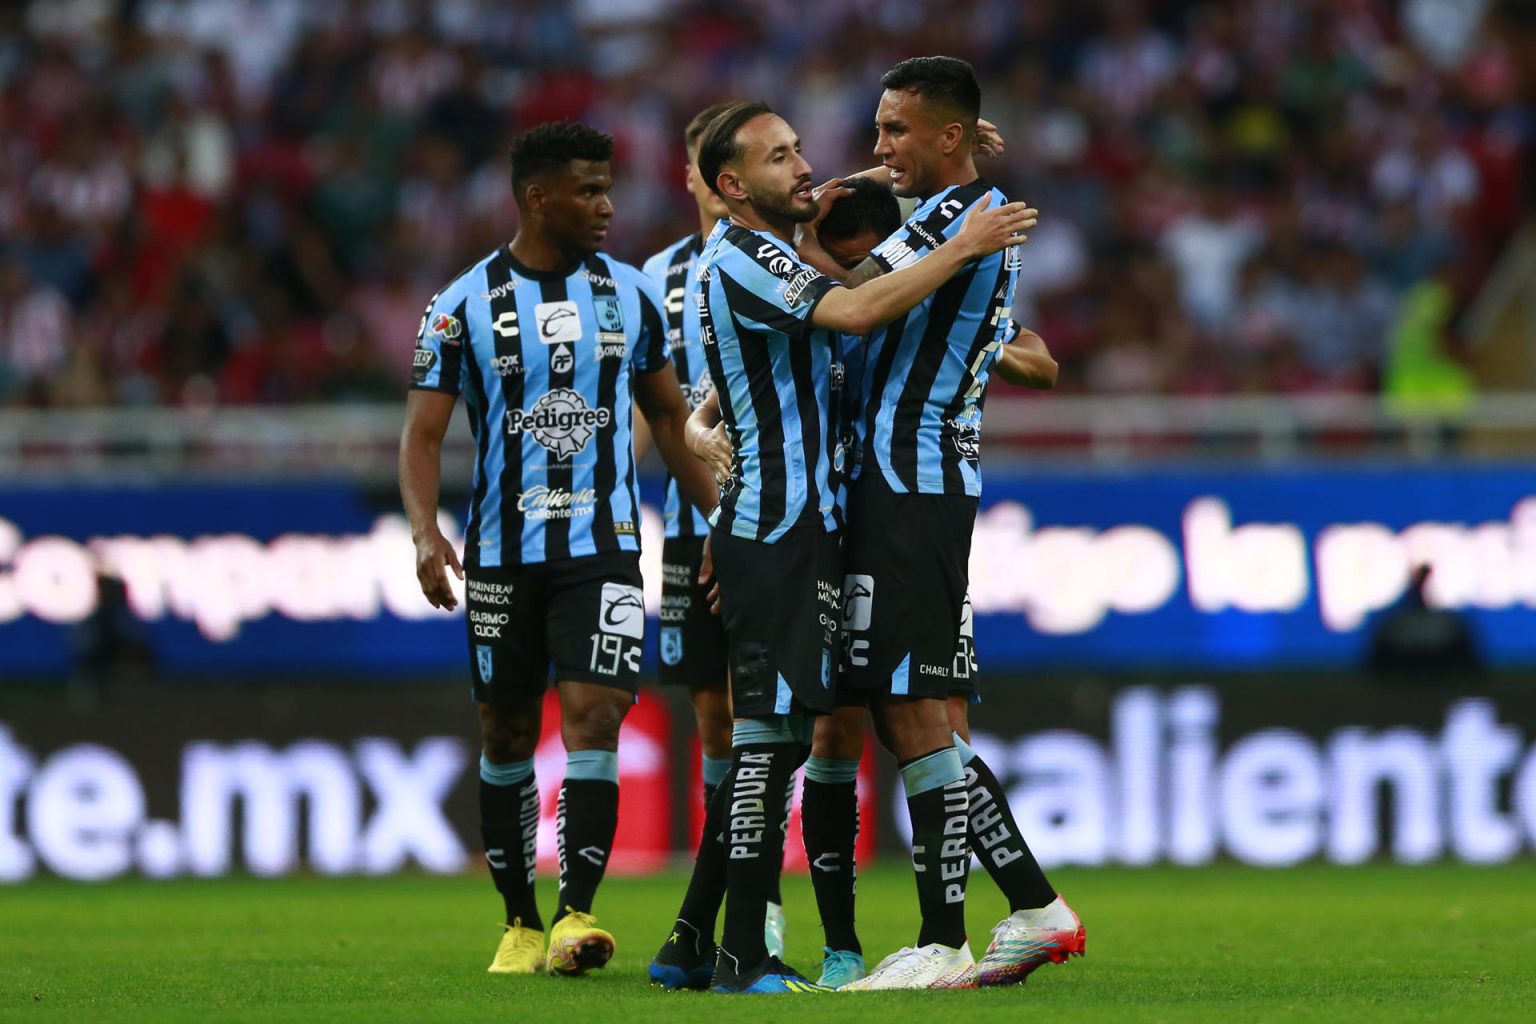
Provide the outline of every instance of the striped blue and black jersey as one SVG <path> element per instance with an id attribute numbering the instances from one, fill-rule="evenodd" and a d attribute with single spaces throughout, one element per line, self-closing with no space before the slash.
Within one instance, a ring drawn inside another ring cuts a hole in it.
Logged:
<path id="1" fill-rule="evenodd" d="M 830 389 L 838 345 L 836 333 L 812 326 L 811 311 L 836 283 L 801 261 L 791 248 L 770 234 L 721 222 L 706 240 L 699 262 L 701 337 L 736 460 L 731 479 L 726 482 L 713 523 L 736 536 L 772 543 L 793 527 L 815 525 L 831 533 L 841 525 L 841 484 L 834 463 L 839 445 Z"/>
<path id="2" fill-rule="evenodd" d="M 684 397 L 690 410 L 696 409 L 709 396 L 711 385 L 707 362 L 700 339 L 699 288 L 695 271 L 697 258 L 702 248 L 702 236 L 694 233 L 662 250 L 645 262 L 643 269 L 662 294 L 668 350 Z M 708 525 L 703 515 L 681 496 L 676 480 L 668 473 L 665 479 L 664 536 L 668 538 L 690 538 L 707 536 Z"/>
<path id="3" fill-rule="evenodd" d="M 567 272 L 541 272 L 524 267 L 503 246 L 459 276 L 430 302 L 420 329 L 414 359 L 413 388 L 464 394 L 477 450 L 466 536 L 465 567 L 495 567 L 639 548 L 639 510 L 632 442 L 632 373 L 664 369 L 668 360 L 659 294 L 640 270 L 597 253 Z"/>
<path id="4" fill-rule="evenodd" d="M 869 334 L 859 389 L 864 407 L 857 434 L 856 472 L 881 471 L 895 492 L 980 495 L 980 422 L 989 370 L 1007 334 L 1018 269 L 1017 250 L 1010 248 L 969 264 L 911 311 Z M 931 252 L 956 233 L 973 205 L 990 194 L 994 208 L 1008 200 L 980 178 L 971 184 L 950 187 L 922 202 L 905 224 L 871 254 L 886 271 L 906 267 Z"/>

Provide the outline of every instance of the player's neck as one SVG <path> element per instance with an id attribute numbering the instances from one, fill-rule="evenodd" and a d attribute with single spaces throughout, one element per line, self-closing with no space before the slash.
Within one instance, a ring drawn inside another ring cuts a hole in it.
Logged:
<path id="1" fill-rule="evenodd" d="M 700 230 L 700 237 L 707 239 L 711 234 L 718 223 L 719 219 L 701 210 L 699 218 Z"/>
<path id="2" fill-rule="evenodd" d="M 749 206 L 741 206 L 731 209 L 730 219 L 732 223 L 750 230 L 766 232 L 793 246 L 794 242 L 796 223 L 787 219 L 781 220 L 764 216 L 757 208 Z"/>
<path id="3" fill-rule="evenodd" d="M 962 161 L 958 160 L 944 164 L 932 190 L 918 197 L 925 200 L 951 187 L 968 185 L 978 180 L 980 176 L 975 167 L 974 159 L 968 156 Z"/>
<path id="4" fill-rule="evenodd" d="M 540 232 L 526 231 L 520 228 L 508 248 L 511 255 L 517 262 L 532 270 L 552 273 L 572 268 L 581 261 L 583 254 L 569 251 L 555 244 Z"/>

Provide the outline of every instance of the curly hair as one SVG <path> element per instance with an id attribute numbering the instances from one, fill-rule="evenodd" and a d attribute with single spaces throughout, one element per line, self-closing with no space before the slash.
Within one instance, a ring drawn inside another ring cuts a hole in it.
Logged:
<path id="1" fill-rule="evenodd" d="M 525 185 L 534 177 L 553 170 L 562 170 L 572 160 L 611 161 L 614 150 L 614 140 L 609 136 L 581 122 L 561 121 L 540 124 L 516 136 L 511 144 L 511 185 L 520 197 Z"/>

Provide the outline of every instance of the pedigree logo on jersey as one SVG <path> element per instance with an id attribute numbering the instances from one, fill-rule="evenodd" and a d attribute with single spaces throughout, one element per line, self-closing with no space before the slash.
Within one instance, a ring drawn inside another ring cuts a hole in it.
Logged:
<path id="1" fill-rule="evenodd" d="M 458 319 L 450 314 L 440 313 L 431 319 L 431 329 L 433 334 L 449 344 L 458 344 L 457 339 L 462 335 L 462 325 Z"/>
<path id="2" fill-rule="evenodd" d="M 569 458 L 586 447 L 596 429 L 608 426 L 613 416 L 609 409 L 590 407 L 580 393 L 567 388 L 560 388 L 545 394 L 529 410 L 513 409 L 506 414 L 507 433 L 514 436 L 526 432 L 538 443 L 558 459 Z"/>

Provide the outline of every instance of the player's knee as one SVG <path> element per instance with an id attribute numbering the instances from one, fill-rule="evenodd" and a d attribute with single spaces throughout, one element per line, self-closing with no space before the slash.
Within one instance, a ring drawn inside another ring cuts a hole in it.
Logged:
<path id="1" fill-rule="evenodd" d="M 731 757 L 732 721 L 728 699 L 724 691 L 700 690 L 693 693 L 693 704 L 701 745 L 706 756 L 717 758 Z"/>
<path id="2" fill-rule="evenodd" d="M 620 727 L 632 701 L 627 693 L 615 690 L 612 698 L 605 694 L 562 707 L 562 737 L 568 750 L 589 749 L 616 750 Z"/>
<path id="3" fill-rule="evenodd" d="M 519 713 L 481 703 L 480 712 L 482 747 L 485 756 L 494 763 L 501 764 L 524 760 L 533 756 L 539 739 L 540 723 L 538 714 Z"/>
<path id="4" fill-rule="evenodd" d="M 822 758 L 840 760 L 858 760 L 862 755 L 865 738 L 865 730 L 863 710 L 858 708 L 856 715 L 840 711 L 818 719 L 813 739 L 812 755 Z"/>

